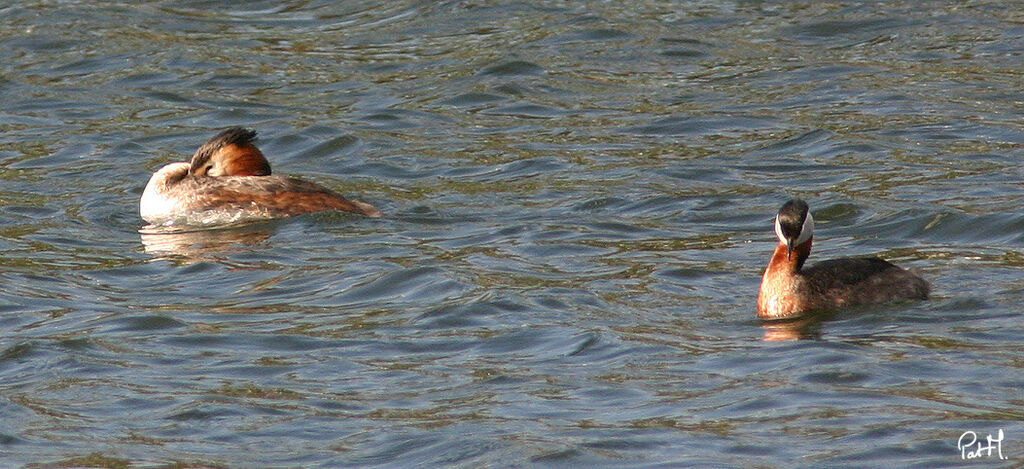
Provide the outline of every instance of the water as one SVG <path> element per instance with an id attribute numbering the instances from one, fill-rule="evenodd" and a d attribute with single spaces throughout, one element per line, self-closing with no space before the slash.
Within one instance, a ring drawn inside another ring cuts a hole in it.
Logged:
<path id="1" fill-rule="evenodd" d="M 1024 459 L 1023 259 L 1023 16 L 1009 3 L 546 2 L 497 4 L 461 2 L 249 2 L 242 7 L 211 2 L 86 3 L 41 0 L 0 8 L 0 423 L 0 457 L 3 467 L 506 467 L 510 466 L 687 467 L 968 466 L 956 444 L 962 433 L 1005 435 L 1000 450 L 973 460 L 978 467 L 1019 466 Z M 139 233 L 138 199 L 149 174 L 162 164 L 183 159 L 221 127 L 256 127 L 276 173 L 300 175 L 382 208 L 382 220 L 324 213 L 234 229 L 165 235 Z M 792 195 L 808 199 L 818 223 L 814 258 L 876 254 L 919 271 L 933 283 L 933 299 L 837 312 L 824 320 L 786 325 L 761 324 L 753 315 L 759 275 L 774 244 L 770 217 Z"/>

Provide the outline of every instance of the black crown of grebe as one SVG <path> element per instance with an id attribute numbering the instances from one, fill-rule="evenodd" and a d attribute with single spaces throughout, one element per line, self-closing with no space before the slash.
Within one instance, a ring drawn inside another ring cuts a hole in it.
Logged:
<path id="1" fill-rule="evenodd" d="M 153 174 L 146 187 L 140 201 L 140 213 L 143 219 L 154 225 L 216 225 L 283 217 L 328 210 L 337 210 L 356 213 L 371 217 L 380 217 L 380 212 L 370 204 L 346 198 L 320 185 L 296 178 L 271 175 L 269 162 L 254 144 L 256 137 L 256 131 L 236 127 L 225 130 L 201 146 L 194 154 L 190 163 L 178 162 L 165 165 Z"/>
<path id="2" fill-rule="evenodd" d="M 757 315 L 764 319 L 780 319 L 796 317 L 804 313 L 848 306 L 877 303 L 903 299 L 927 299 L 930 285 L 918 276 L 879 258 L 842 258 L 820 262 L 807 268 L 802 267 L 810 253 L 813 240 L 814 221 L 806 201 L 795 199 L 783 204 L 775 219 L 775 231 L 779 242 L 763 275 L 757 303 Z"/>

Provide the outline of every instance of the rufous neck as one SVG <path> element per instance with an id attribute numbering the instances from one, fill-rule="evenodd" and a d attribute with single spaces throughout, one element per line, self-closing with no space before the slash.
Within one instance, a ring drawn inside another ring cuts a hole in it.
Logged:
<path id="1" fill-rule="evenodd" d="M 271 174 L 271 169 L 269 163 L 259 149 L 251 145 L 229 145 L 220 151 L 226 152 L 224 164 L 225 175 L 236 176 L 263 176 Z"/>
<path id="2" fill-rule="evenodd" d="M 796 246 L 790 251 L 785 244 L 780 243 L 776 246 L 767 269 L 769 271 L 787 273 L 793 274 L 799 272 L 810 253 L 813 237 L 800 245 Z"/>

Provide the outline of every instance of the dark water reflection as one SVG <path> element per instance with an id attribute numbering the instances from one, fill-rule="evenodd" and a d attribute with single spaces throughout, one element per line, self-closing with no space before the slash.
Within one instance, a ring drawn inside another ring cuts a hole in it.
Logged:
<path id="1" fill-rule="evenodd" d="M 241 5 L 198 1 L 89 5 L 72 2 L 24 2 L 0 8 L 0 417 L 0 453 L 5 466 L 178 467 L 518 466 L 693 467 L 961 466 L 958 436 L 1004 432 L 1003 459 L 981 458 L 977 466 L 1017 466 L 1024 452 L 1021 404 L 1022 195 L 1022 22 L 1010 3 L 685 3 L 249 2 Z M 379 206 L 387 216 L 374 220 L 339 214 L 318 214 L 244 227 L 177 233 L 143 231 L 137 205 L 144 183 L 160 164 L 183 159 L 219 128 L 252 125 L 277 173 L 300 175 Z M 920 271 L 933 282 L 934 299 L 838 312 L 803 322 L 761 323 L 752 314 L 760 272 L 772 248 L 771 217 L 783 199 L 795 195 L 809 199 L 819 226 L 813 259 L 874 253 Z"/>

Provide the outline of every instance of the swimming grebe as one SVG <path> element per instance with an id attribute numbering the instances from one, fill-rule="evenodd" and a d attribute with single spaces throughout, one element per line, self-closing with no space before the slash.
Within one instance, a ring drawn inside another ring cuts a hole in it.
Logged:
<path id="1" fill-rule="evenodd" d="M 143 219 L 154 225 L 208 225 L 284 217 L 326 210 L 339 210 L 379 218 L 380 212 L 371 205 L 346 198 L 320 185 L 301 179 L 271 175 L 271 168 L 265 157 L 254 144 L 256 131 L 236 127 L 225 130 L 201 146 L 194 154 L 190 163 L 180 162 L 167 164 L 154 173 L 147 185 L 140 201 L 140 213 Z"/>
<path id="2" fill-rule="evenodd" d="M 775 219 L 775 231 L 779 242 L 763 275 L 757 305 L 757 315 L 764 319 L 779 319 L 795 317 L 807 312 L 864 304 L 879 303 L 900 299 L 927 299 L 930 285 L 918 276 L 879 258 L 845 258 L 823 261 L 805 269 L 801 268 L 811 252 L 814 222 L 806 202 L 795 198 L 782 206 Z"/>

